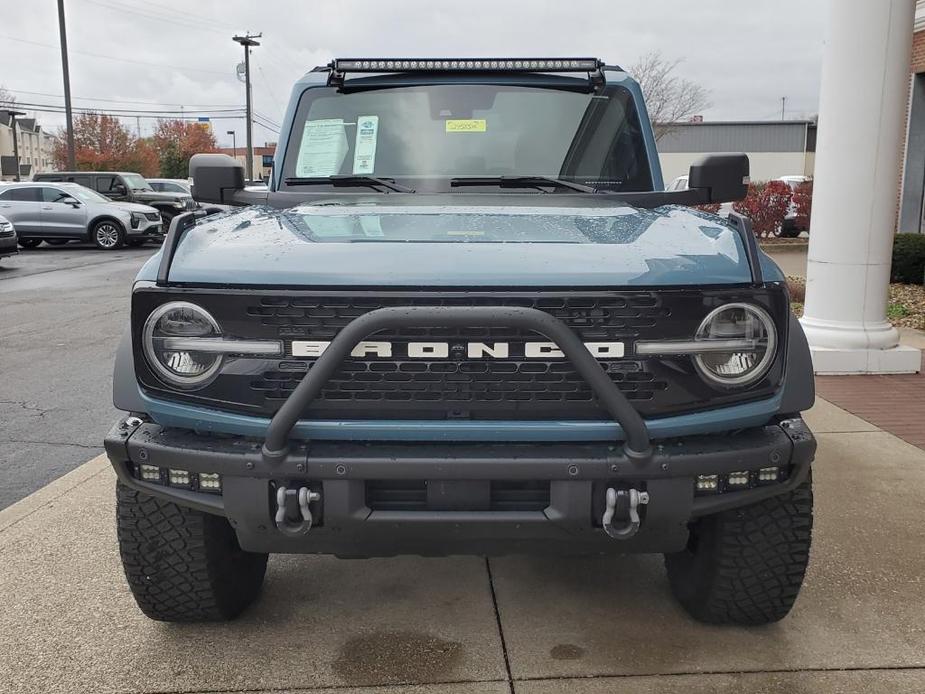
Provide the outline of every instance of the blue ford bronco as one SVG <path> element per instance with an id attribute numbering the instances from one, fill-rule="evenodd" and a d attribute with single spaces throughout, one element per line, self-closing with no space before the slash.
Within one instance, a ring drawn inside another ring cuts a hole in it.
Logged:
<path id="1" fill-rule="evenodd" d="M 175 218 L 162 248 L 141 270 L 131 290 L 131 325 L 116 354 L 114 404 L 125 413 L 105 440 L 117 476 L 118 538 L 128 584 L 145 615 L 167 621 L 222 620 L 238 616 L 260 592 L 269 553 L 324 553 L 338 556 L 663 553 L 671 591 L 694 618 L 713 623 L 763 624 L 784 618 L 797 598 L 808 560 L 812 525 L 811 465 L 816 442 L 799 414 L 814 403 L 812 367 L 805 337 L 791 313 L 785 276 L 757 246 L 748 219 L 735 214 L 725 219 L 696 208 L 743 198 L 748 184 L 748 158 L 740 153 L 704 156 L 690 168 L 688 191 L 664 192 L 654 136 L 639 86 L 624 71 L 593 59 L 341 59 L 307 73 L 293 88 L 268 188 L 245 188 L 241 164 L 222 154 L 195 155 L 190 166 L 198 202 L 239 208 L 209 216 L 204 208 Z"/>

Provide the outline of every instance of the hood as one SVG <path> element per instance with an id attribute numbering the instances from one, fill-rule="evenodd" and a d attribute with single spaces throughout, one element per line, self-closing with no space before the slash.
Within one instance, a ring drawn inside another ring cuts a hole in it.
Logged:
<path id="1" fill-rule="evenodd" d="M 191 195 L 183 193 L 150 191 L 148 190 L 137 190 L 133 192 L 135 198 L 153 202 L 172 202 L 178 200 L 187 200 L 191 198 Z"/>
<path id="2" fill-rule="evenodd" d="M 186 233 L 176 251 L 169 276 L 171 282 L 270 286 L 511 287 L 559 287 L 668 286 L 749 283 L 750 273 L 743 244 L 736 231 L 721 218 L 689 208 L 670 206 L 654 209 L 640 209 L 583 195 L 580 203 L 557 207 L 566 196 L 545 195 L 540 205 L 476 204 L 427 204 L 426 200 L 388 204 L 387 196 L 375 204 L 313 204 L 283 210 L 253 207 L 205 218 Z M 780 279 L 780 273 L 771 262 L 767 262 L 766 279 Z"/>
<path id="3" fill-rule="evenodd" d="M 110 203 L 112 205 L 127 212 L 142 212 L 144 213 L 159 212 L 154 208 L 144 204 L 127 202 L 115 201 Z"/>

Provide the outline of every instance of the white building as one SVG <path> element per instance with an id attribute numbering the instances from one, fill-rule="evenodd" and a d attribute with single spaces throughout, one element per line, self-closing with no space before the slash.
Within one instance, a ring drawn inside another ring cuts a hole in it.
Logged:
<path id="1" fill-rule="evenodd" d="M 54 170 L 53 160 L 55 137 L 43 129 L 34 118 L 26 118 L 18 117 L 16 121 L 16 131 L 19 157 L 20 177 L 26 181 L 36 173 Z M 11 120 L 8 115 L 0 113 L 0 180 L 14 180 L 16 173 Z"/>
<path id="2" fill-rule="evenodd" d="M 686 175 L 692 162 L 705 154 L 724 152 L 743 152 L 749 155 L 751 180 L 766 181 L 789 175 L 812 176 L 815 162 L 816 125 L 813 121 L 788 120 L 784 121 L 730 121 L 679 123 L 666 126 L 668 130 L 657 143 L 664 181 L 666 185 L 679 176 Z"/>

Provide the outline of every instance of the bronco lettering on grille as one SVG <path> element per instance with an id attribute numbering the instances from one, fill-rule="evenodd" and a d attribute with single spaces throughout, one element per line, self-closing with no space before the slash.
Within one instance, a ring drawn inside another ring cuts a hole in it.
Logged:
<path id="1" fill-rule="evenodd" d="M 359 343 L 351 352 L 352 357 L 405 358 L 434 360 L 465 357 L 475 359 L 484 358 L 495 359 L 516 358 L 537 359 L 564 358 L 563 354 L 553 342 L 527 342 L 516 344 L 505 342 L 484 343 L 480 342 L 457 343 L 443 342 L 411 342 L 395 344 L 381 341 L 365 341 Z M 597 359 L 619 359 L 625 355 L 624 342 L 584 342 L 585 346 Z M 292 341 L 291 346 L 292 357 L 318 358 L 330 344 L 329 341 Z"/>

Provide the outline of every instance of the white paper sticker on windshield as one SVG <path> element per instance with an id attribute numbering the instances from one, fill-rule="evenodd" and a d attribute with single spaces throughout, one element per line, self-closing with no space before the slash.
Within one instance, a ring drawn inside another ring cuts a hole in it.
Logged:
<path id="1" fill-rule="evenodd" d="M 296 177 L 322 177 L 338 174 L 348 151 L 348 144 L 343 119 L 306 120 L 304 128 L 296 169 Z"/>
<path id="2" fill-rule="evenodd" d="M 372 174 L 374 170 L 378 131 L 378 116 L 359 116 L 357 120 L 357 127 L 354 151 L 353 174 Z"/>

